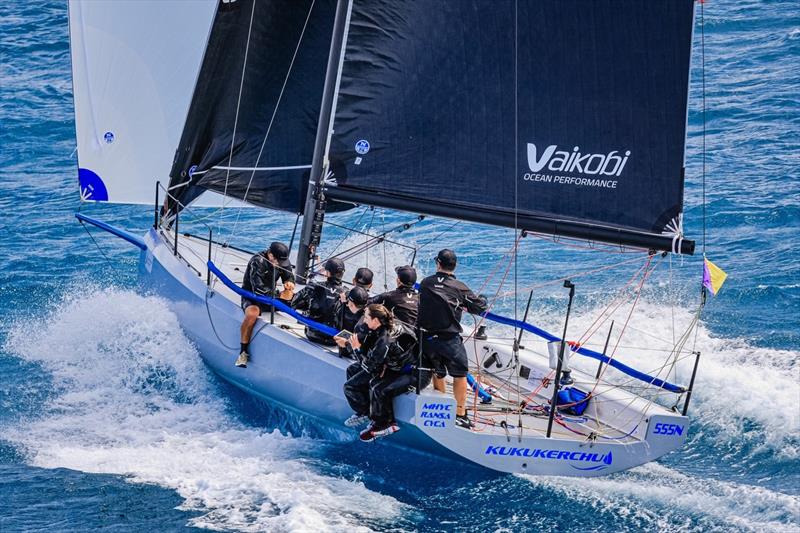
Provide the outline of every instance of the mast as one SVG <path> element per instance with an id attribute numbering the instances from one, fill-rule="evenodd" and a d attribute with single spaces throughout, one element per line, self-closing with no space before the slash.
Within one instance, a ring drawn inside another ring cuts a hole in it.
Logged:
<path id="1" fill-rule="evenodd" d="M 343 57 L 344 38 L 351 0 L 339 0 L 337 5 L 320 111 L 308 188 L 304 210 L 297 259 L 296 272 L 299 278 L 303 279 L 307 277 L 311 259 L 320 241 L 325 211 L 325 200 L 322 190 L 325 174 L 328 168 L 327 147 L 331 126 L 331 117 L 336 95 L 341 62 Z"/>

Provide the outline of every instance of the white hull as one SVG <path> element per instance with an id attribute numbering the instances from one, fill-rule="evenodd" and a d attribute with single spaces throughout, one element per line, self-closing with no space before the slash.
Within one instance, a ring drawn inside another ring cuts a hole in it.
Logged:
<path id="1" fill-rule="evenodd" d="M 408 393 L 395 399 L 395 415 L 403 430 L 381 441 L 448 457 L 462 459 L 500 472 L 589 477 L 621 471 L 653 460 L 682 446 L 688 431 L 688 419 L 621 390 L 602 385 L 596 390 L 605 400 L 589 406 L 586 418 L 553 427 L 552 438 L 545 437 L 547 417 L 523 415 L 523 432 L 518 429 L 518 415 L 486 414 L 508 422 L 508 432 L 499 425 L 482 425 L 480 433 L 454 426 L 455 401 L 451 397 L 428 388 L 420 394 Z M 239 344 L 239 327 L 243 317 L 238 296 L 219 282 L 210 291 L 206 283 L 207 241 L 181 236 L 178 257 L 173 252 L 174 234 L 163 235 L 152 229 L 144 238 L 147 249 L 142 251 L 139 269 L 142 288 L 165 298 L 179 319 L 186 335 L 195 343 L 208 366 L 222 378 L 249 393 L 349 432 L 341 423 L 352 413 L 341 390 L 349 361 L 341 359 L 333 351 L 306 340 L 302 327 L 294 319 L 276 313 L 273 325 L 268 314 L 262 315 L 251 343 L 252 360 L 246 369 L 236 368 L 233 363 Z M 552 385 L 540 388 L 541 378 L 549 372 L 547 359 L 527 349 L 520 352 L 521 363 L 531 369 L 529 379 L 520 381 L 523 397 L 538 386 L 537 403 L 544 403 L 552 394 Z M 472 360 L 481 360 L 495 351 L 506 364 L 499 369 L 493 365 L 490 370 L 504 371 L 512 359 L 510 344 L 492 339 L 466 343 Z M 230 278 L 239 282 L 249 256 L 226 248 L 223 260 L 215 264 Z M 572 372 L 577 384 L 595 385 L 591 377 Z M 587 434 L 595 427 L 600 437 L 592 441 L 574 431 Z"/>

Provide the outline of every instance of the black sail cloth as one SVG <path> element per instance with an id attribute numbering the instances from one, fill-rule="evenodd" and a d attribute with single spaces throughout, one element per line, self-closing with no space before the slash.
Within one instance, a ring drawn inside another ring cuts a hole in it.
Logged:
<path id="1" fill-rule="evenodd" d="M 294 212 L 302 211 L 312 158 L 335 9 L 335 0 L 239 0 L 235 2 L 220 2 L 187 118 L 171 172 L 171 193 L 185 206 L 205 190 L 212 190 L 260 206 Z"/>
<path id="2" fill-rule="evenodd" d="M 353 0 L 347 33 L 329 155 L 333 181 L 327 193 L 329 212 L 361 203 L 647 248 L 675 249 L 672 233 L 679 229 L 683 200 L 683 161 L 694 1 L 688 0 L 641 2 L 634 0 L 470 0 L 452 1 Z M 306 194 L 335 11 L 335 0 L 317 0 L 310 12 L 311 0 L 243 0 L 220 3 L 171 176 L 171 191 L 184 206 L 205 190 L 214 190 L 264 207 L 299 212 Z M 681 252 L 692 253 L 693 241 L 676 242 Z"/>
<path id="3" fill-rule="evenodd" d="M 683 166 L 693 14 L 693 0 L 642 2 L 635 0 L 601 0 L 410 2 L 391 0 L 356 0 L 353 6 L 335 116 L 330 158 L 340 164 L 335 186 L 327 188 L 330 198 L 423 212 L 635 246 L 669 249 L 671 239 L 660 235 L 678 222 L 683 202 Z M 682 252 L 690 252 L 694 244 L 685 240 Z"/>

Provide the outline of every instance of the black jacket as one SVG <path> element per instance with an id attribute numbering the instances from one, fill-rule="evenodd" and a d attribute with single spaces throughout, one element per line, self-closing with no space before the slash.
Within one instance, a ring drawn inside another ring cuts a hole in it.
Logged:
<path id="1" fill-rule="evenodd" d="M 374 377 L 380 377 L 386 368 L 390 369 L 396 372 L 402 372 L 405 367 L 416 363 L 417 359 L 416 349 L 417 343 L 417 336 L 411 327 L 397 322 L 391 332 L 382 327 L 377 330 L 366 329 L 365 333 L 358 335 L 361 345 L 360 349 L 354 351 L 350 347 L 350 352 L 360 363 L 363 369 Z"/>
<path id="2" fill-rule="evenodd" d="M 381 304 L 391 311 L 397 320 L 412 327 L 416 325 L 418 313 L 419 299 L 419 293 L 412 287 L 407 287 L 403 286 L 391 291 L 385 292 L 370 299 L 369 304 Z"/>
<path id="3" fill-rule="evenodd" d="M 385 363 L 386 367 L 396 372 L 402 372 L 405 366 L 416 363 L 417 359 L 416 346 L 417 348 L 417 337 L 412 327 L 396 321 L 394 329 L 390 332 L 392 343 L 388 352 Z"/>
<path id="4" fill-rule="evenodd" d="M 244 274 L 242 284 L 243 289 L 258 295 L 271 297 L 275 295 L 275 287 L 273 283 L 273 275 L 275 276 L 275 280 L 280 279 L 284 282 L 295 281 L 293 273 L 284 269 L 274 266 L 267 257 L 268 250 L 264 250 L 253 256 L 249 261 Z"/>
<path id="5" fill-rule="evenodd" d="M 378 329 L 370 332 L 357 352 L 362 368 L 366 371 L 373 377 L 377 377 L 381 375 L 393 344 L 393 340 L 389 333 L 383 326 Z"/>
<path id="6" fill-rule="evenodd" d="M 337 312 L 337 319 L 335 327 L 340 330 L 345 330 L 352 333 L 356 331 L 356 326 L 362 318 L 364 314 L 364 309 L 359 309 L 355 314 L 351 311 L 347 303 L 340 302 Z"/>
<path id="7" fill-rule="evenodd" d="M 464 308 L 470 313 L 479 314 L 487 310 L 487 300 L 482 296 L 476 295 L 463 283 L 457 280 L 454 275 L 439 272 L 427 277 L 420 283 L 420 288 L 418 326 L 428 334 L 460 334 L 462 330 L 460 323 Z"/>
<path id="8" fill-rule="evenodd" d="M 340 280 L 333 280 L 329 279 L 322 283 L 309 284 L 296 294 L 291 302 L 294 309 L 306 311 L 309 318 L 317 322 L 333 327 L 337 327 L 337 312 L 340 301 L 340 295 L 344 293 L 344 289 Z M 331 337 L 311 328 L 307 328 L 307 334 L 310 339 L 329 344 L 333 341 Z"/>

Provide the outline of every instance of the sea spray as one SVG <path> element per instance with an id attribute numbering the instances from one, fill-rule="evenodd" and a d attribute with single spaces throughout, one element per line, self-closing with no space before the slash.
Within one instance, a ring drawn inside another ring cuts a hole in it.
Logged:
<path id="1" fill-rule="evenodd" d="M 176 490 L 185 499 L 182 508 L 202 512 L 191 524 L 212 529 L 271 530 L 363 529 L 401 520 L 406 507 L 390 497 L 367 490 L 361 482 L 319 474 L 305 460 L 324 448 L 325 443 L 306 438 L 293 438 L 247 426 L 236 420 L 192 345 L 182 335 L 176 319 L 161 300 L 126 290 L 89 290 L 66 299 L 46 316 L 19 321 L 11 330 L 4 350 L 36 363 L 51 375 L 54 391 L 42 407 L 39 417 L 3 428 L 3 437 L 27 453 L 31 465 L 47 468 L 69 468 L 87 472 L 121 474 L 135 482 L 153 483 Z"/>

